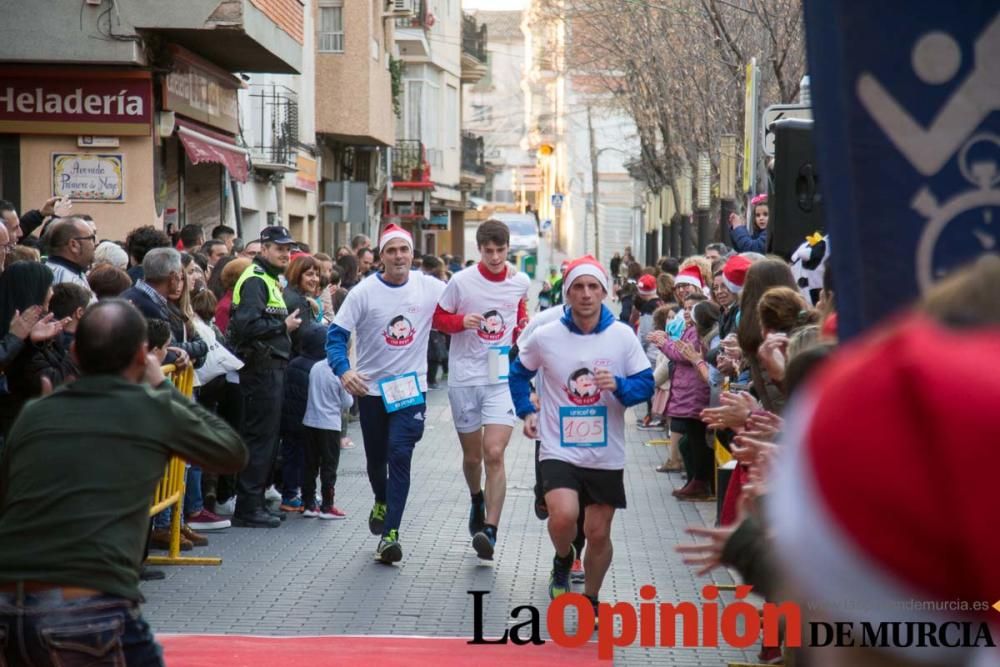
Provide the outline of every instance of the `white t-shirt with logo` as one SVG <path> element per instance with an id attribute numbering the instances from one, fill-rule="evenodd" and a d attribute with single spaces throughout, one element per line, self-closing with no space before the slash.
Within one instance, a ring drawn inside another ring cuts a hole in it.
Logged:
<path id="1" fill-rule="evenodd" d="M 509 347 L 513 344 L 513 334 L 516 324 L 519 302 L 526 297 L 530 284 L 530 278 L 522 271 L 499 282 L 492 282 L 483 276 L 478 265 L 474 265 L 457 272 L 448 284 L 440 300 L 440 306 L 447 312 L 465 314 L 475 313 L 483 315 L 484 319 L 480 328 L 475 330 L 467 329 L 451 336 L 449 352 L 449 372 L 448 383 L 450 387 L 478 386 L 503 383 L 507 380 L 497 377 L 491 379 L 489 356 L 492 348 Z"/>
<path id="2" fill-rule="evenodd" d="M 529 370 L 537 370 L 541 379 L 539 424 L 540 460 L 561 460 L 580 467 L 613 470 L 623 469 L 625 464 L 625 407 L 611 391 L 602 391 L 597 388 L 594 378 L 595 371 L 605 368 L 618 377 L 628 377 L 651 367 L 633 330 L 619 320 L 599 333 L 584 335 L 570 332 L 561 320 L 540 326 L 518 349 L 522 365 Z"/>
<path id="3" fill-rule="evenodd" d="M 421 391 L 426 391 L 427 351 L 433 315 L 446 283 L 420 272 L 411 272 L 406 283 L 400 286 L 387 285 L 378 274 L 367 277 L 351 290 L 334 319 L 334 325 L 354 333 L 357 360 L 354 370 L 366 377 L 370 395 L 379 396 L 378 380 L 412 372 L 417 372 Z"/>

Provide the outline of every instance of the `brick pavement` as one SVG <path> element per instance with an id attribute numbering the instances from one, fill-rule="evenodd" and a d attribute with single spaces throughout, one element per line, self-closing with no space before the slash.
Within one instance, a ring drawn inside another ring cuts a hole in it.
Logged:
<path id="1" fill-rule="evenodd" d="M 367 516 L 372 500 L 358 425 L 352 423 L 350 432 L 359 447 L 342 453 L 337 490 L 337 504 L 349 514 L 344 521 L 322 521 L 292 516 L 277 530 L 230 529 L 210 534 L 210 545 L 195 551 L 223 557 L 221 567 L 166 567 L 167 579 L 143 584 L 146 617 L 157 632 L 293 635 L 338 634 L 450 636 L 472 637 L 472 598 L 466 590 L 490 590 L 484 615 L 486 636 L 496 636 L 510 623 L 509 610 L 528 603 L 545 612 L 552 549 L 545 527 L 533 514 L 533 445 L 516 430 L 507 456 L 508 490 L 495 562 L 486 564 L 474 557 L 467 530 L 468 495 L 461 472 L 459 448 L 444 390 L 429 395 L 427 430 L 414 455 L 411 492 L 400 534 L 405 556 L 400 566 L 389 567 L 373 562 L 376 538 L 368 533 Z M 680 476 L 655 473 L 665 449 L 645 447 L 641 443 L 651 435 L 630 427 L 628 461 L 625 477 L 629 508 L 617 515 L 612 529 L 616 553 L 602 592 L 602 599 L 637 602 L 640 585 L 654 584 L 661 602 L 696 600 L 707 579 L 696 579 L 672 548 L 685 539 L 684 526 L 709 522 L 715 507 L 707 503 L 678 503 L 668 495 L 672 485 L 681 483 Z M 752 657 L 751 652 L 709 649 L 630 648 L 616 651 L 615 665 L 717 665 Z M 733 582 L 724 571 L 715 574 L 718 583 Z"/>

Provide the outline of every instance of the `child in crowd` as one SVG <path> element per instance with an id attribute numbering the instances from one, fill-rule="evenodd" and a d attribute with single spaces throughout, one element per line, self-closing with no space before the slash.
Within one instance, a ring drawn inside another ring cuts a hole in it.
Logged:
<path id="1" fill-rule="evenodd" d="M 153 354 L 159 361 L 162 365 L 167 355 L 167 350 L 171 337 L 170 327 L 166 321 L 157 319 L 147 319 L 147 337 L 149 353 Z"/>
<path id="2" fill-rule="evenodd" d="M 326 330 L 320 327 L 313 327 L 302 335 L 303 358 L 307 357 L 314 360 L 309 373 L 307 406 L 302 422 L 304 430 L 305 468 L 303 476 L 302 493 L 304 500 L 304 516 L 330 520 L 345 518 L 346 514 L 334 504 L 336 479 L 340 454 L 341 411 L 353 405 L 353 397 L 343 386 L 326 361 L 325 347 Z M 315 484 L 318 473 L 320 477 L 321 489 L 321 501 L 318 508 L 315 501 Z"/>
<path id="3" fill-rule="evenodd" d="M 153 354 L 162 365 L 168 353 L 171 336 L 169 324 L 165 320 L 147 318 L 147 341 L 149 353 Z M 153 528 L 150 538 L 150 547 L 169 551 L 170 545 L 170 525 L 172 513 L 172 508 L 168 508 L 153 517 Z M 208 544 L 207 538 L 195 532 L 186 523 L 182 523 L 180 546 L 182 551 L 190 550 L 195 546 L 204 546 Z"/>
<path id="4" fill-rule="evenodd" d="M 670 391 L 670 379 L 672 372 L 672 366 L 664 354 L 657 349 L 657 354 L 654 365 L 654 380 L 656 388 L 652 400 L 652 414 L 659 418 L 662 427 L 666 427 L 666 409 Z M 668 322 L 675 316 L 677 304 L 671 302 L 657 308 L 653 313 L 652 326 L 651 331 L 665 331 Z M 679 451 L 671 447 L 668 460 L 655 469 L 660 472 L 680 471 L 682 467 Z"/>
<path id="5" fill-rule="evenodd" d="M 82 286 L 72 283 L 59 283 L 52 286 L 53 293 L 49 305 L 50 313 L 54 315 L 56 319 L 63 321 L 63 328 L 59 338 L 64 349 L 69 350 L 70 345 L 75 337 L 77 326 L 90 302 L 91 294 Z"/>
<path id="6" fill-rule="evenodd" d="M 281 443 L 280 475 L 281 501 L 279 509 L 284 512 L 302 512 L 304 505 L 315 502 L 315 497 L 303 497 L 300 493 L 303 485 L 304 451 L 304 432 L 302 421 L 306 411 L 310 369 L 317 359 L 326 357 L 323 346 L 317 351 L 314 344 L 307 353 L 301 344 L 306 337 L 317 338 L 317 330 L 325 333 L 325 328 L 311 322 L 304 325 L 299 335 L 299 354 L 291 360 L 285 371 L 280 431 Z"/>

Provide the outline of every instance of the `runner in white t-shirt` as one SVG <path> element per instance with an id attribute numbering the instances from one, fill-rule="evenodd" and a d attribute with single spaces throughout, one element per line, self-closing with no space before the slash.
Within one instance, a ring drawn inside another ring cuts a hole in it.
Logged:
<path id="1" fill-rule="evenodd" d="M 631 328 L 617 320 L 602 303 L 608 294 L 608 274 L 593 257 L 585 256 L 570 263 L 565 276 L 568 310 L 560 320 L 539 327 L 524 343 L 510 369 L 509 386 L 518 415 L 524 419 L 524 435 L 541 441 L 541 472 L 549 516 L 548 525 L 555 552 L 548 590 L 552 598 L 569 591 L 570 570 L 575 556 L 573 544 L 581 502 L 585 508 L 584 530 L 586 537 L 584 594 L 592 601 L 596 615 L 599 591 L 612 558 L 610 531 L 615 509 L 626 507 L 623 472 L 625 461 L 625 408 L 644 402 L 653 395 L 654 383 L 649 361 Z M 540 413 L 530 402 L 530 379 L 541 372 Z"/>
<path id="2" fill-rule="evenodd" d="M 420 272 L 411 272 L 413 244 L 410 233 L 395 225 L 388 225 L 380 236 L 380 253 L 385 270 L 364 279 L 350 291 L 329 329 L 326 348 L 328 362 L 349 392 L 359 398 L 359 410 L 369 479 L 376 501 L 369 517 L 370 532 L 381 537 L 375 556 L 382 562 L 393 563 L 403 558 L 398 533 L 410 486 L 410 465 L 415 444 L 421 439 L 424 430 L 427 359 L 427 349 L 434 311 L 445 286 L 441 281 Z M 351 370 L 348 354 L 348 342 L 352 332 L 355 336 L 357 367 Z"/>
<path id="3" fill-rule="evenodd" d="M 492 560 L 506 489 L 504 454 L 516 420 L 507 384 L 508 355 L 518 332 L 527 322 L 526 296 L 531 281 L 526 274 L 511 270 L 506 261 L 509 248 L 509 228 L 498 220 L 487 220 L 477 228 L 476 239 L 481 258 L 479 263 L 456 273 L 446 287 L 434 316 L 434 328 L 450 335 L 448 386 L 453 418 L 463 452 L 463 470 L 471 496 L 469 527 L 473 547 L 480 558 Z M 485 500 L 483 490 L 484 460 L 485 464 Z"/>

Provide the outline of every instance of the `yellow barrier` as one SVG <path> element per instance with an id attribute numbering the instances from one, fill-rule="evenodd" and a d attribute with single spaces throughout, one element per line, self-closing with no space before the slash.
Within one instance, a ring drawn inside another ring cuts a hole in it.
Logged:
<path id="1" fill-rule="evenodd" d="M 147 563 L 153 565 L 220 565 L 223 559 L 217 557 L 184 557 L 180 555 L 181 520 L 182 504 L 185 493 L 186 465 L 182 459 L 175 456 L 169 460 L 163 476 L 156 490 L 150 512 L 151 516 L 159 513 L 168 508 L 172 508 L 170 531 L 170 545 L 167 556 L 148 556 Z M 194 373 L 192 365 L 180 370 L 173 365 L 162 366 L 163 373 L 180 392 L 189 397 L 193 397 L 194 381 Z"/>

